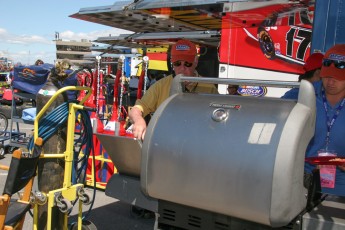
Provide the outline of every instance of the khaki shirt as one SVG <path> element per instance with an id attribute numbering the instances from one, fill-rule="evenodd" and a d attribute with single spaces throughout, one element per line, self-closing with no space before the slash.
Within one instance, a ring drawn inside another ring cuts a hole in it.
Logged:
<path id="1" fill-rule="evenodd" d="M 155 112 L 162 102 L 169 97 L 170 89 L 173 77 L 174 76 L 171 75 L 159 80 L 148 89 L 145 94 L 141 99 L 136 100 L 135 107 L 139 108 L 142 112 L 144 117 L 149 114 Z M 194 83 L 186 88 L 188 90 L 197 93 L 208 93 L 217 94 L 218 92 L 217 88 L 213 84 L 199 83 Z"/>

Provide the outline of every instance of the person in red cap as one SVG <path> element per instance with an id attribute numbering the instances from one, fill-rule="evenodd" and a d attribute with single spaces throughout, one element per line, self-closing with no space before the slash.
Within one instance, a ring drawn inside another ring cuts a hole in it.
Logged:
<path id="1" fill-rule="evenodd" d="M 303 67 L 305 73 L 299 76 L 299 81 L 303 80 L 307 80 L 312 83 L 320 80 L 320 73 L 322 65 L 322 60 L 324 56 L 322 53 L 312 53 L 307 59 Z"/>
<path id="2" fill-rule="evenodd" d="M 306 157 L 311 157 L 331 155 L 338 157 L 345 157 L 345 144 L 344 140 L 345 134 L 345 76 L 345 44 L 338 44 L 329 49 L 324 56 L 320 73 L 321 81 L 314 83 L 314 85 L 316 96 L 316 117 L 315 134 L 307 149 Z M 320 171 L 322 192 L 339 196 L 345 196 L 345 164 L 340 164 L 329 167 L 320 166 Z M 316 166 L 306 163 L 305 167 L 306 173 L 311 173 Z"/>
<path id="3" fill-rule="evenodd" d="M 312 53 L 307 59 L 304 65 L 303 64 L 303 68 L 305 72 L 303 74 L 299 75 L 298 81 L 300 82 L 302 80 L 306 80 L 312 83 L 319 81 L 320 81 L 320 73 L 322 65 L 322 61 L 324 56 L 322 53 Z M 292 89 L 286 92 L 282 97 L 282 98 L 289 99 L 296 99 L 298 98 L 299 88 L 292 88 Z"/>
<path id="4" fill-rule="evenodd" d="M 176 42 L 171 48 L 171 64 L 175 73 L 158 81 L 149 88 L 141 99 L 137 100 L 134 107 L 129 111 L 129 117 L 132 124 L 132 132 L 135 138 L 144 139 L 146 128 L 146 122 L 144 117 L 152 113 L 154 113 L 161 103 L 169 97 L 174 76 L 179 75 L 199 77 L 199 75 L 196 69 L 198 62 L 198 53 L 196 45 L 190 41 L 182 39 Z M 218 93 L 217 88 L 213 84 L 197 83 L 185 83 L 185 88 L 187 92 L 204 93 Z"/>

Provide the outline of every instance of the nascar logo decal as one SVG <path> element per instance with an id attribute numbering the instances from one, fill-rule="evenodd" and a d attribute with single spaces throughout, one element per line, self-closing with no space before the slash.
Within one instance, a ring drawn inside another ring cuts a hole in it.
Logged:
<path id="1" fill-rule="evenodd" d="M 186 45 L 185 45 L 181 44 L 183 45 L 178 45 L 176 46 L 176 50 L 182 50 L 180 51 L 190 50 L 190 46 Z"/>
<path id="2" fill-rule="evenodd" d="M 329 59 L 343 61 L 345 61 L 345 56 L 337 54 L 330 54 L 329 57 Z"/>
<path id="3" fill-rule="evenodd" d="M 253 96 L 258 97 L 266 95 L 267 91 L 267 89 L 266 87 L 256 86 L 240 86 L 237 92 L 243 96 Z"/>

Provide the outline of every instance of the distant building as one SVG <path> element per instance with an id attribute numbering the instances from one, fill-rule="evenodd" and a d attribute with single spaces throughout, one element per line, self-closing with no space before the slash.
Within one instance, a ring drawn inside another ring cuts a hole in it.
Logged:
<path id="1" fill-rule="evenodd" d="M 9 66 L 10 65 L 12 64 L 12 60 L 7 59 L 9 58 L 4 57 L 0 57 L 0 64 Z"/>
<path id="2" fill-rule="evenodd" d="M 95 62 L 93 61 L 89 61 L 84 59 L 84 55 L 91 55 L 91 51 L 92 43 L 86 39 L 82 39 L 81 41 L 73 41 L 75 40 L 68 41 L 64 41 L 60 39 L 57 37 L 56 41 L 55 39 L 56 45 L 56 57 L 57 61 L 60 61 L 64 59 L 69 59 L 73 65 L 85 65 L 92 64 Z"/>
<path id="3" fill-rule="evenodd" d="M 0 57 L 0 72 L 9 72 L 13 63 L 12 61 L 5 57 Z"/>

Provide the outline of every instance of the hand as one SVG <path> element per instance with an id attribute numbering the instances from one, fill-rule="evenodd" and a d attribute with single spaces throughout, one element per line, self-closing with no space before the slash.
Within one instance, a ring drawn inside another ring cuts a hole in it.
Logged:
<path id="1" fill-rule="evenodd" d="M 134 107 L 130 110 L 129 115 L 129 117 L 133 125 L 132 130 L 133 136 L 138 139 L 141 140 L 143 140 L 146 132 L 146 122 L 143 117 L 142 114 L 141 110 L 136 107 Z"/>
<path id="2" fill-rule="evenodd" d="M 135 138 L 142 140 L 143 140 L 146 132 L 146 123 L 144 119 L 142 118 L 138 118 L 133 125 L 132 131 Z"/>

